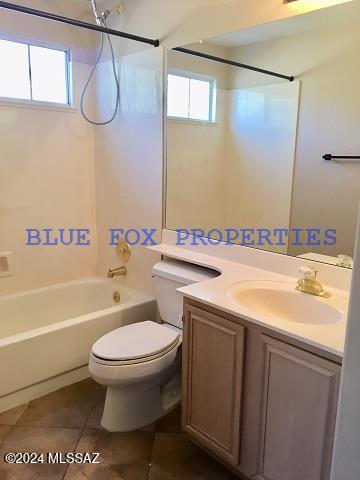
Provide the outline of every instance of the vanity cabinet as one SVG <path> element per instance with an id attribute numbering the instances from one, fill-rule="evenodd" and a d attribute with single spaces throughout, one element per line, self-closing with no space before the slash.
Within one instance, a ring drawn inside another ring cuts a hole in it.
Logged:
<path id="1" fill-rule="evenodd" d="M 341 359 L 264 328 L 191 300 L 185 299 L 184 311 L 183 366 L 183 429 L 200 445 L 229 465 L 232 470 L 256 480 L 329 480 L 341 368 Z"/>
<path id="2" fill-rule="evenodd" d="M 340 376 L 340 366 L 323 358 L 269 337 L 263 335 L 264 355 L 263 393 L 260 425 L 261 429 L 259 455 L 259 469 L 256 480 L 329 480 L 330 474 L 334 429 L 336 419 L 337 399 Z"/>
<path id="3" fill-rule="evenodd" d="M 240 439 L 243 374 L 244 363 L 243 359 L 244 349 L 245 327 L 233 322 L 190 305 L 186 307 L 185 317 L 183 347 L 183 427 L 192 437 L 226 461 L 232 465 L 237 465 L 239 460 L 240 446 Z"/>

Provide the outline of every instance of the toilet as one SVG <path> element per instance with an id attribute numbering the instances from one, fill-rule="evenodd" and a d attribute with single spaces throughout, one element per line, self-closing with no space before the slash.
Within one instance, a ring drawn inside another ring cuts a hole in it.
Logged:
<path id="1" fill-rule="evenodd" d="M 107 386 L 105 405 L 101 425 L 108 431 L 124 432 L 138 429 L 150 424 L 168 413 L 178 405 L 181 399 L 181 353 L 183 321 L 182 316 L 182 295 L 175 290 L 186 285 L 206 280 L 217 276 L 218 272 L 198 266 L 174 260 L 165 260 L 156 264 L 153 268 L 154 289 L 162 324 L 150 320 L 121 327 L 105 335 L 94 344 L 90 355 L 89 368 L 91 375 L 97 383 Z"/>

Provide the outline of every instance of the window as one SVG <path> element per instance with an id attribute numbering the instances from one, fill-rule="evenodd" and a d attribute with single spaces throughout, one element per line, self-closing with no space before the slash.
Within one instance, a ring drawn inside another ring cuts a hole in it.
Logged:
<path id="1" fill-rule="evenodd" d="M 215 122 L 216 88 L 216 84 L 215 80 L 204 79 L 183 73 L 185 74 L 168 74 L 168 117 L 190 120 L 194 120 L 211 122 Z"/>
<path id="2" fill-rule="evenodd" d="M 60 104 L 70 104 L 69 81 L 69 55 L 67 51 L 43 47 L 0 39 L 0 62 L 1 66 L 0 85 L 0 97 L 38 102 L 48 102 Z"/>

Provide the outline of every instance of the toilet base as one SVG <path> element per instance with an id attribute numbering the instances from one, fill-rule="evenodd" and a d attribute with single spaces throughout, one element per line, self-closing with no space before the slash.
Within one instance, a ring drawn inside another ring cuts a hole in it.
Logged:
<path id="1" fill-rule="evenodd" d="M 181 397 L 181 384 L 163 392 L 159 385 L 146 389 L 110 386 L 107 389 L 103 415 L 101 422 L 101 426 L 108 431 L 113 432 L 126 432 L 136 430 L 148 425 L 165 415 L 175 408 L 180 403 Z"/>

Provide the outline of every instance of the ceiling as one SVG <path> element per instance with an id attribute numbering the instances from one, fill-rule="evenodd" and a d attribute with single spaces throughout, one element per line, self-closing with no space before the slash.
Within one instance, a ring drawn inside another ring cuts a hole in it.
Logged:
<path id="1" fill-rule="evenodd" d="M 335 25 L 339 26 L 351 23 L 356 21 L 360 21 L 360 0 L 353 0 L 353 1 L 339 5 L 318 10 L 308 13 L 293 16 L 284 20 L 280 20 L 254 27 L 212 38 L 206 40 L 206 42 L 229 48 L 254 43 L 301 33 L 321 28 L 328 28 Z"/>
<path id="2" fill-rule="evenodd" d="M 61 15 L 74 18 L 91 20 L 93 18 L 92 13 L 92 9 L 89 0 L 45 0 L 45 2 L 48 6 L 46 9 L 47 11 L 56 13 L 61 12 Z M 118 0 L 97 0 L 98 7 L 102 10 L 107 9 L 112 9 L 120 3 L 122 3 Z"/>

